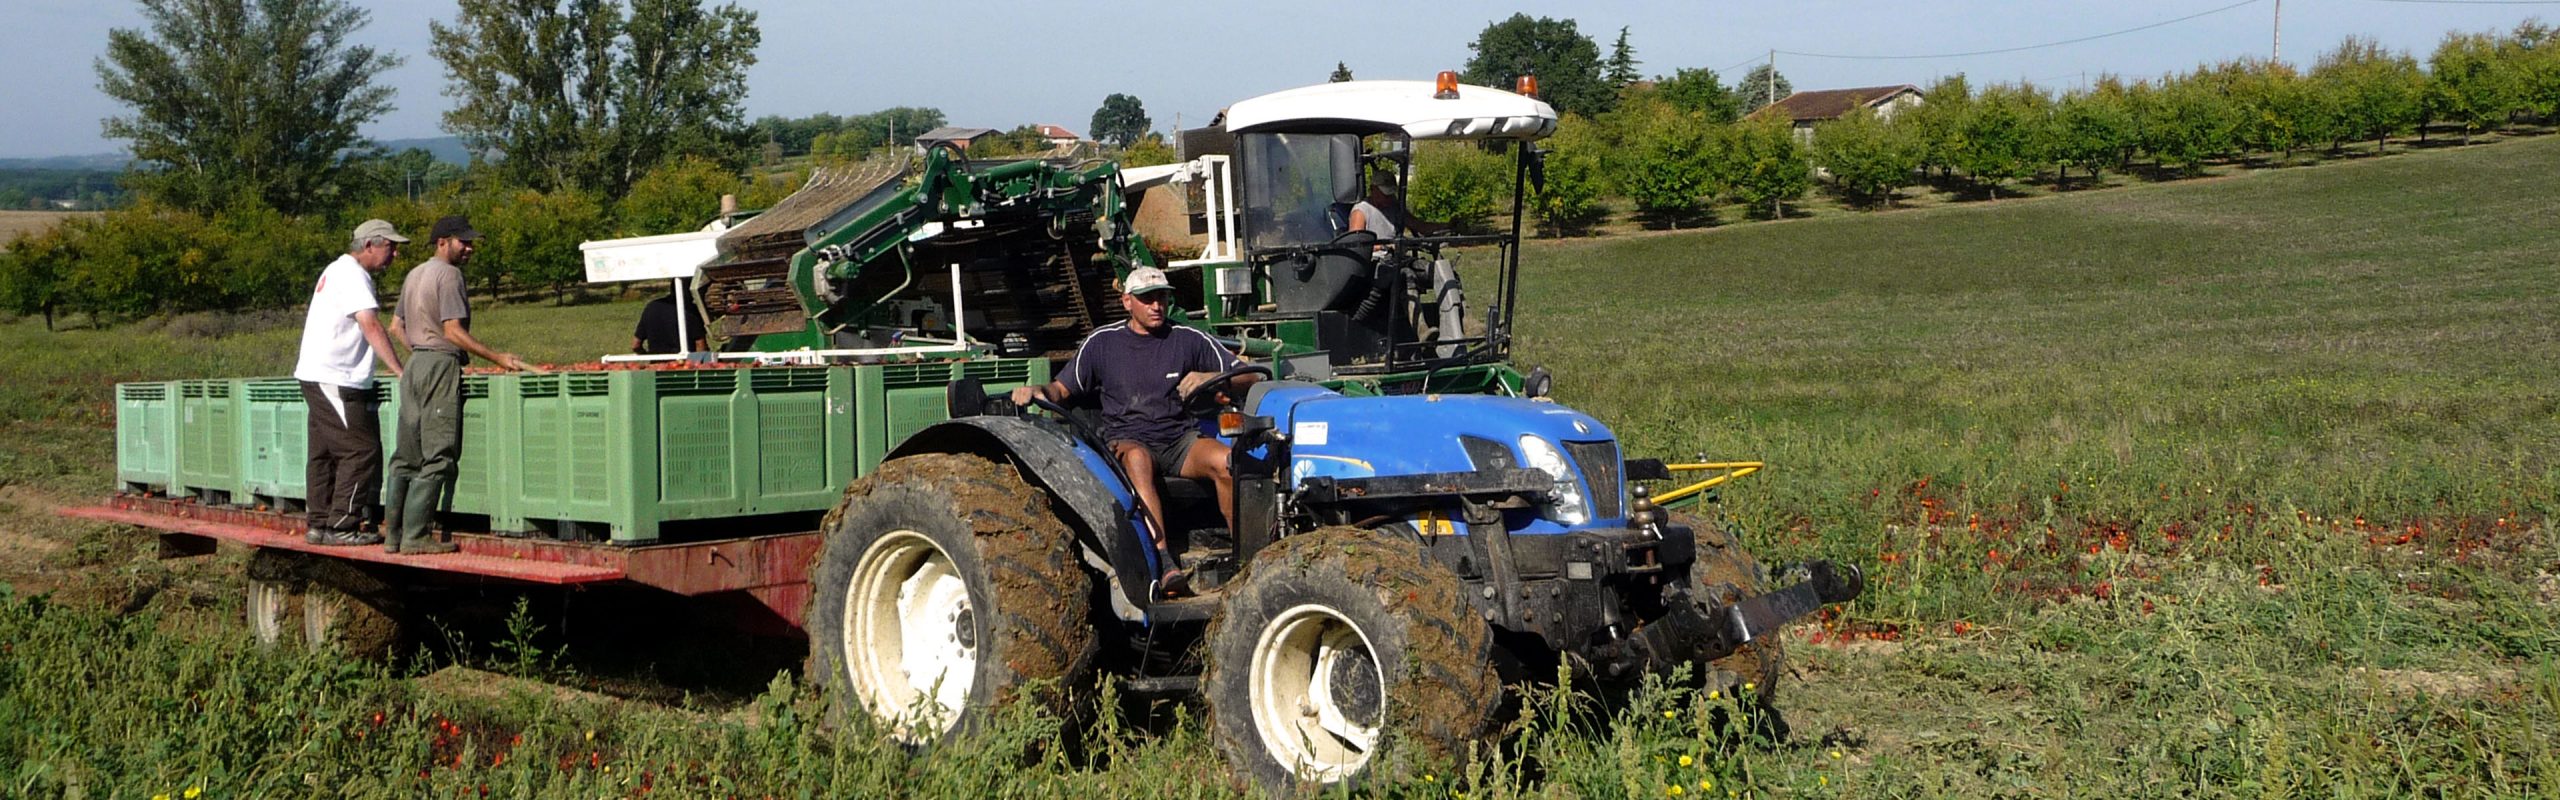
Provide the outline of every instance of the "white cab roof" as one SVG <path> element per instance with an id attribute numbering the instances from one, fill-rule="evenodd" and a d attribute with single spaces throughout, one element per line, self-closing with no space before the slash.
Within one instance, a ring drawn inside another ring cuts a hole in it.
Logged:
<path id="1" fill-rule="evenodd" d="M 1538 139 L 1553 134 L 1558 116 L 1551 105 L 1534 98 L 1487 87 L 1459 85 L 1457 99 L 1436 99 L 1433 81 L 1372 80 L 1321 84 L 1263 95 L 1235 103 L 1226 111 L 1226 129 L 1233 133 L 1299 130 L 1360 130 L 1365 133 L 1401 129 L 1414 139 Z"/>

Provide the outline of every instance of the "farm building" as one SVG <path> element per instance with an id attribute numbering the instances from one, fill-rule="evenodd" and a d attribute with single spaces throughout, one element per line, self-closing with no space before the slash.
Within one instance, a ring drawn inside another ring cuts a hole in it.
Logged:
<path id="1" fill-rule="evenodd" d="M 1074 132 L 1061 126 L 1050 124 L 1038 124 L 1037 128 L 1042 136 L 1052 148 L 1073 147 L 1082 141 L 1082 137 Z"/>
<path id="2" fill-rule="evenodd" d="M 948 143 L 964 152 L 970 149 L 971 144 L 979 140 L 996 135 L 997 131 L 986 128 L 970 128 L 950 126 L 936 128 L 916 137 L 914 143 L 919 151 L 928 150 L 937 144 Z"/>
<path id="3" fill-rule="evenodd" d="M 1879 117 L 1888 120 L 1902 108 L 1920 104 L 1923 100 L 1923 93 L 1911 84 L 1795 92 L 1752 115 L 1784 114 L 1791 122 L 1800 139 L 1809 141 L 1813 134 L 1813 127 L 1820 122 L 1837 119 L 1862 106 L 1874 109 Z"/>

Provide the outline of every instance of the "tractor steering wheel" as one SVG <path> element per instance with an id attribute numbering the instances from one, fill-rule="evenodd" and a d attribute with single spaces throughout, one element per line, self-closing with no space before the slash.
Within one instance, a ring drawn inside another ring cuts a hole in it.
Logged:
<path id="1" fill-rule="evenodd" d="M 1273 377 L 1274 371 L 1267 365 L 1254 363 L 1240 363 L 1215 375 L 1178 398 L 1179 406 L 1187 409 L 1200 408 L 1205 400 L 1226 392 L 1236 379 L 1244 375 L 1255 374 L 1265 378 Z"/>

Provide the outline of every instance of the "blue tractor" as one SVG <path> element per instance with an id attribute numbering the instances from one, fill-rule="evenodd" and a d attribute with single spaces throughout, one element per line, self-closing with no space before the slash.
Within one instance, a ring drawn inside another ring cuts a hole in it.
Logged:
<path id="1" fill-rule="evenodd" d="M 1782 589 L 1731 536 L 1660 503 L 1648 489 L 1674 475 L 1661 460 L 1629 458 L 1607 424 L 1548 397 L 1548 375 L 1511 366 L 1510 320 L 1519 272 L 1520 193 L 1541 183 L 1538 140 L 1554 132 L 1555 111 L 1525 92 L 1462 85 L 1445 73 L 1440 81 L 1353 81 L 1282 92 L 1235 103 L 1209 129 L 1183 132 L 1186 163 L 1121 173 L 1134 206 L 1172 197 L 1203 256 L 1169 263 L 1189 323 L 1253 358 L 1192 393 L 1204 431 L 1232 445 L 1233 507 L 1221 510 L 1208 487 L 1171 479 L 1163 493 L 1171 553 L 1195 577 L 1188 594 L 1169 596 L 1132 479 L 1103 454 L 1090 408 L 1021 412 L 966 381 L 950 387 L 950 419 L 907 438 L 827 516 L 808 617 L 812 676 L 830 689 L 838 714 L 871 714 L 916 744 L 985 727 L 1005 704 L 1032 703 L 1067 712 L 1105 674 L 1136 691 L 1198 693 L 1217 745 L 1239 777 L 1284 791 L 1399 778 L 1435 760 L 1459 757 L 1498 726 L 1508 686 L 1571 673 L 1618 686 L 1688 665 L 1698 679 L 1775 696 L 1781 625 L 1861 592 L 1857 568 L 1820 562 L 1793 566 Z M 1401 210 L 1418 142 L 1455 139 L 1509 154 L 1515 190 L 1509 232 L 1443 231 Z M 1494 283 L 1483 313 L 1467 314 L 1460 275 Z M 1397 224 L 1350 231 L 1344 221 L 1363 199 Z M 1491 253 L 1490 266 L 1460 270 L 1452 261 Z"/>

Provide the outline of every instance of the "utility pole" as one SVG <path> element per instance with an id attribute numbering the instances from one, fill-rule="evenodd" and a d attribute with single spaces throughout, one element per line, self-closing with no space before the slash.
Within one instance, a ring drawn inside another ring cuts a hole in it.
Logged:
<path id="1" fill-rule="evenodd" d="M 2272 36 L 2271 61 L 2281 61 L 2281 16 L 2282 0 L 2274 0 L 2274 22 Z"/>
<path id="2" fill-rule="evenodd" d="M 1779 100 L 1774 93 L 1774 80 L 1775 76 L 1774 57 L 1774 48 L 1768 52 L 1767 71 L 1764 82 L 1765 86 L 1764 90 L 1766 103 L 1772 105 Z"/>

